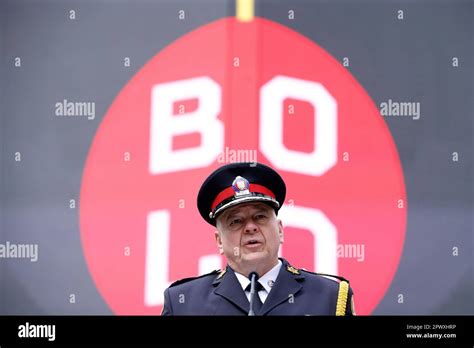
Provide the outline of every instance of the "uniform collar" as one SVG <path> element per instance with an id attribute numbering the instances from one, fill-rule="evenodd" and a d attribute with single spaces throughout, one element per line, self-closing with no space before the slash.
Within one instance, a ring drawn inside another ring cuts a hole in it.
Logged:
<path id="1" fill-rule="evenodd" d="M 258 281 L 269 294 L 272 287 L 270 284 L 274 285 L 273 284 L 276 280 L 280 271 L 281 265 L 282 267 L 282 263 L 278 258 L 278 263 L 273 268 L 258 279 Z M 235 272 L 237 279 L 242 287 L 244 291 L 250 282 L 249 278 L 237 272 Z"/>
<path id="2" fill-rule="evenodd" d="M 300 291 L 302 287 L 301 281 L 304 281 L 304 274 L 290 265 L 285 259 L 280 258 L 281 264 L 277 277 L 271 291 L 265 301 L 261 310 L 260 315 L 265 315 L 278 305 L 287 301 L 289 294 L 294 295 Z M 234 271 L 228 265 L 225 270 L 221 271 L 213 282 L 214 290 L 216 294 L 225 298 L 240 308 L 243 312 L 247 313 L 249 309 L 249 302 L 244 291 L 240 290 L 241 285 L 238 280 Z"/>

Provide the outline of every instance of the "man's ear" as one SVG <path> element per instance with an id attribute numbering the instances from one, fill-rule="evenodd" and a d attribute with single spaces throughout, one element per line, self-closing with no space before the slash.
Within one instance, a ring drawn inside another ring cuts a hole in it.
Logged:
<path id="1" fill-rule="evenodd" d="M 213 233 L 215 234 L 216 244 L 218 248 L 220 256 L 221 255 L 223 255 L 223 247 L 221 238 L 219 233 L 217 230 Z"/>
<path id="2" fill-rule="evenodd" d="M 281 220 L 278 220 L 279 232 L 280 245 L 281 244 L 283 244 L 284 240 L 284 234 L 283 225 Z"/>

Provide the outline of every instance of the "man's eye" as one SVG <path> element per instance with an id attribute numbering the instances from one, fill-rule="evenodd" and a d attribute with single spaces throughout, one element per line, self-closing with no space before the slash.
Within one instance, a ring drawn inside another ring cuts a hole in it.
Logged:
<path id="1" fill-rule="evenodd" d="M 259 220 L 267 218 L 267 216 L 263 214 L 259 214 L 255 217 Z"/>
<path id="2" fill-rule="evenodd" d="M 241 219 L 237 218 L 233 219 L 230 221 L 230 226 L 233 226 L 241 223 Z"/>

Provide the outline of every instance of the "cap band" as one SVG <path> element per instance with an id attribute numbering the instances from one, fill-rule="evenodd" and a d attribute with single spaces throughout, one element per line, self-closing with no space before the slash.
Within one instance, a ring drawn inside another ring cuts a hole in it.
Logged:
<path id="1" fill-rule="evenodd" d="M 231 186 L 220 192 L 216 197 L 213 202 L 211 206 L 211 210 L 214 211 L 214 210 L 219 204 L 225 200 L 235 196 L 235 191 L 232 186 Z M 276 199 L 275 195 L 272 191 L 265 187 L 261 185 L 255 184 L 250 183 L 249 188 L 249 192 L 252 193 L 259 193 L 268 196 L 273 197 L 271 198 Z"/>

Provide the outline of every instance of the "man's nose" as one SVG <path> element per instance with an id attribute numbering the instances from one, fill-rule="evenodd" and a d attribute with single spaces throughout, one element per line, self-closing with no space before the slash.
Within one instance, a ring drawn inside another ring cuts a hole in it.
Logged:
<path id="1" fill-rule="evenodd" d="M 252 219 L 248 219 L 245 226 L 245 232 L 248 233 L 253 233 L 257 232 L 258 229 L 256 224 L 254 223 Z"/>

